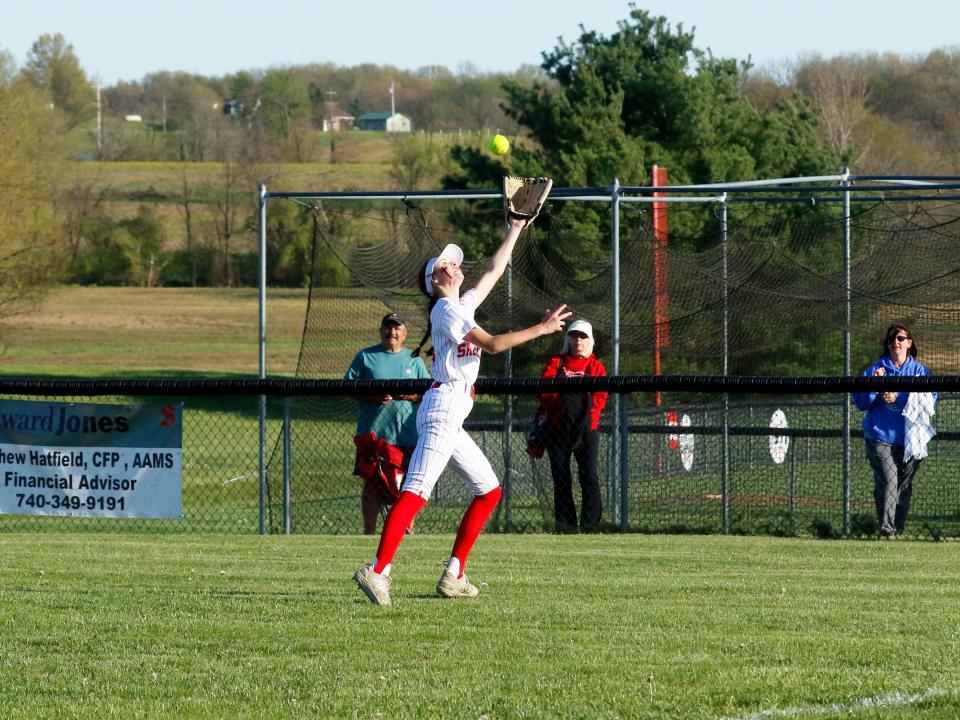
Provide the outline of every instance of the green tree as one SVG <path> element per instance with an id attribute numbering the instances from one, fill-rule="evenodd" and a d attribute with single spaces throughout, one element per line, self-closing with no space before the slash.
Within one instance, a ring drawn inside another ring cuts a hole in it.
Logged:
<path id="1" fill-rule="evenodd" d="M 0 79 L 0 316 L 10 315 L 25 307 L 60 277 L 64 254 L 55 211 L 63 169 L 60 156 L 56 119 L 38 92 L 25 83 Z"/>
<path id="2" fill-rule="evenodd" d="M 560 186 L 609 186 L 615 177 L 624 185 L 646 185 L 651 164 L 668 167 L 673 184 L 734 181 L 754 178 L 814 174 L 839 170 L 836 156 L 816 137 L 816 118 L 805 99 L 795 94 L 763 113 L 747 101 L 741 85 L 750 63 L 717 57 L 696 47 L 693 34 L 635 7 L 610 37 L 583 29 L 577 42 L 561 45 L 543 55 L 544 78 L 505 80 L 506 113 L 521 126 L 524 142 L 515 142 L 511 156 L 495 159 L 481 148 L 459 147 L 453 153 L 461 171 L 444 179 L 447 187 L 495 186 L 502 174 L 549 175 Z M 589 210 L 570 220 L 574 226 L 593 236 L 602 214 Z"/>
<path id="3" fill-rule="evenodd" d="M 148 205 L 140 204 L 136 216 L 124 219 L 119 225 L 116 234 L 118 242 L 122 247 L 129 263 L 130 271 L 129 283 L 143 287 L 153 287 L 157 285 L 162 271 L 168 259 L 163 247 L 166 239 L 163 230 L 163 226 L 154 208 Z"/>
<path id="4" fill-rule="evenodd" d="M 7 50 L 0 49 L 0 85 L 7 85 L 13 80 L 16 70 L 16 64 L 11 54 Z"/>
<path id="5" fill-rule="evenodd" d="M 278 203 L 267 217 L 267 243 L 269 283 L 292 287 L 309 287 L 313 246 L 311 209 L 291 203 Z"/>
<path id="6" fill-rule="evenodd" d="M 223 115 L 220 107 L 221 95 L 205 78 L 184 73 L 178 73 L 170 75 L 151 77 L 153 85 L 162 85 L 166 103 L 166 127 L 172 154 L 179 160 L 202 161 L 217 159 L 216 140 L 219 127 L 223 122 Z"/>
<path id="7" fill-rule="evenodd" d="M 78 258 L 89 240 L 96 235 L 103 234 L 102 229 L 111 227 L 113 222 L 108 215 L 107 207 L 107 197 L 112 188 L 104 180 L 100 172 L 90 175 L 79 171 L 74 166 L 61 181 L 57 210 L 64 237 L 65 253 L 65 263 L 69 273 L 74 273 L 78 266 Z"/>
<path id="8" fill-rule="evenodd" d="M 311 105 L 308 87 L 289 70 L 271 70 L 266 73 L 260 84 L 260 98 L 261 106 L 257 112 L 259 119 L 270 136 L 283 143 L 293 159 L 298 162 L 304 161 L 305 139 L 304 132 L 311 113 Z"/>
<path id="9" fill-rule="evenodd" d="M 446 157 L 439 143 L 435 141 L 432 135 L 398 134 L 392 139 L 392 156 L 389 176 L 396 188 L 400 190 L 414 190 L 419 188 L 427 181 L 434 182 L 445 164 Z"/>
<path id="10" fill-rule="evenodd" d="M 94 116 L 96 111 L 95 100 L 95 92 L 80 64 L 72 45 L 68 43 L 61 33 L 53 35 L 44 34 L 34 43 L 28 55 L 27 62 L 21 71 L 24 78 L 35 87 L 43 91 L 54 105 L 63 113 L 69 127 L 73 127 Z"/>
<path id="11" fill-rule="evenodd" d="M 235 111 L 238 115 L 248 116 L 255 110 L 257 101 L 257 83 L 251 73 L 244 71 L 240 71 L 226 78 L 225 83 L 228 99 L 239 104 Z"/>
<path id="12" fill-rule="evenodd" d="M 543 56 L 544 77 L 505 80 L 505 112 L 521 126 L 509 155 L 496 157 L 483 147 L 458 146 L 453 152 L 460 171 L 444 179 L 447 188 L 496 187 L 503 174 L 551 176 L 558 186 L 608 187 L 616 177 L 622 185 L 648 186 L 651 165 L 667 167 L 671 184 L 710 183 L 834 173 L 841 169 L 837 157 L 817 133 L 817 114 L 808 99 L 795 92 L 785 93 L 762 107 L 750 103 L 744 89 L 750 63 L 716 56 L 697 47 L 693 33 L 634 7 L 610 37 L 583 28 L 575 43 L 563 42 Z M 584 283 L 609 262 L 610 213 L 607 205 L 558 202 L 538 225 L 539 252 L 570 282 L 569 291 L 552 275 L 549 289 L 552 295 L 567 298 L 579 293 L 581 308 L 587 295 Z M 709 208 L 697 205 L 670 212 L 670 242 L 673 252 L 695 251 L 715 246 L 718 221 Z M 496 206 L 451 209 L 451 219 L 467 236 L 467 244 L 493 244 L 499 217 Z M 625 304 L 621 321 L 643 327 L 652 323 L 651 308 Z M 706 313 L 687 322 L 703 324 L 703 336 L 715 329 L 716 317 Z M 735 313 L 734 332 L 751 332 L 736 324 L 757 322 Z M 697 364 L 698 358 L 676 354 L 670 362 Z M 637 360 L 646 350 L 637 346 L 625 355 Z M 553 238 L 545 236 L 543 228 L 561 228 Z M 796 209 L 788 207 L 777 210 L 787 216 Z"/>
<path id="13" fill-rule="evenodd" d="M 271 186 L 277 175 L 271 167 L 262 162 L 262 144 L 257 135 L 257 125 L 246 128 L 243 123 L 224 123 L 218 138 L 217 154 L 221 158 L 217 173 L 196 187 L 196 191 L 203 199 L 209 221 L 207 234 L 215 244 L 215 253 L 210 257 L 213 261 L 209 274 L 209 283 L 230 287 L 250 282 L 248 271 L 253 260 L 255 282 L 256 234 L 259 204 L 257 186 L 261 181 Z"/>

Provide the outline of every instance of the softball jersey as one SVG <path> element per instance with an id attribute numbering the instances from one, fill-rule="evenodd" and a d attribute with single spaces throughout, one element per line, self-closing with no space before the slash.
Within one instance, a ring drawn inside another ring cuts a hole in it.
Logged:
<path id="1" fill-rule="evenodd" d="M 402 489 L 428 499 L 438 479 L 448 463 L 461 475 L 475 496 L 483 495 L 499 487 L 499 482 L 486 456 L 461 426 L 473 408 L 473 385 L 479 373 L 481 349 L 464 338 L 471 330 L 478 326 L 474 318 L 477 303 L 475 290 L 470 289 L 457 301 L 446 298 L 439 298 L 430 315 L 434 356 L 431 371 L 435 382 L 424 396 L 417 414 L 418 441 Z"/>
<path id="2" fill-rule="evenodd" d="M 464 338 L 469 331 L 478 326 L 474 318 L 476 306 L 476 292 L 471 288 L 456 302 L 448 298 L 439 298 L 430 316 L 434 349 L 434 360 L 431 366 L 431 373 L 435 381 L 443 383 L 460 381 L 473 385 L 479 372 L 481 349 Z"/>

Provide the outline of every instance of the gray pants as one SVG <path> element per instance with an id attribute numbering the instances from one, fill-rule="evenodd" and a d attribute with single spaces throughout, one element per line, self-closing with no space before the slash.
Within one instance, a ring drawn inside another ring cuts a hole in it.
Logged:
<path id="1" fill-rule="evenodd" d="M 874 440 L 866 439 L 866 456 L 874 473 L 875 482 L 874 497 L 880 532 L 887 537 L 903 533 L 912 498 L 913 480 L 921 461 L 916 459 L 904 460 L 904 445 L 891 445 Z"/>

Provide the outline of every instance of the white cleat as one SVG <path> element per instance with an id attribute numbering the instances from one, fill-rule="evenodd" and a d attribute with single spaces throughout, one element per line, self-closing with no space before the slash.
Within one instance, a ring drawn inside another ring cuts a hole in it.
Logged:
<path id="1" fill-rule="evenodd" d="M 458 578 L 445 569 L 437 585 L 436 590 L 437 594 L 446 598 L 474 598 L 478 596 L 479 592 L 478 588 L 469 582 L 465 574 Z"/>
<path id="2" fill-rule="evenodd" d="M 372 565 L 365 565 L 354 573 L 353 578 L 360 590 L 364 592 L 373 604 L 387 606 L 391 605 L 390 590 L 391 580 L 390 576 L 375 572 Z"/>

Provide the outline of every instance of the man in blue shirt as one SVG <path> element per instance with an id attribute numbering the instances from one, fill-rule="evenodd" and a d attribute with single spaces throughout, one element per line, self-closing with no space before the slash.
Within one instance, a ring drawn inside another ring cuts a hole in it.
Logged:
<path id="1" fill-rule="evenodd" d="M 343 379 L 426 379 L 430 377 L 422 360 L 412 356 L 411 351 L 403 346 L 407 336 L 407 329 L 404 319 L 392 312 L 383 317 L 380 326 L 380 343 L 358 351 Z M 421 400 L 419 395 L 370 395 L 355 398 L 360 405 L 356 433 L 358 437 L 369 433 L 402 450 L 404 470 L 417 441 L 416 420 L 417 403 Z M 385 506 L 392 503 L 393 497 L 379 478 L 365 478 L 361 498 L 361 507 L 365 534 L 375 534 L 377 530 L 377 517 Z M 353 473 L 359 475 L 360 455 L 359 449 Z"/>

